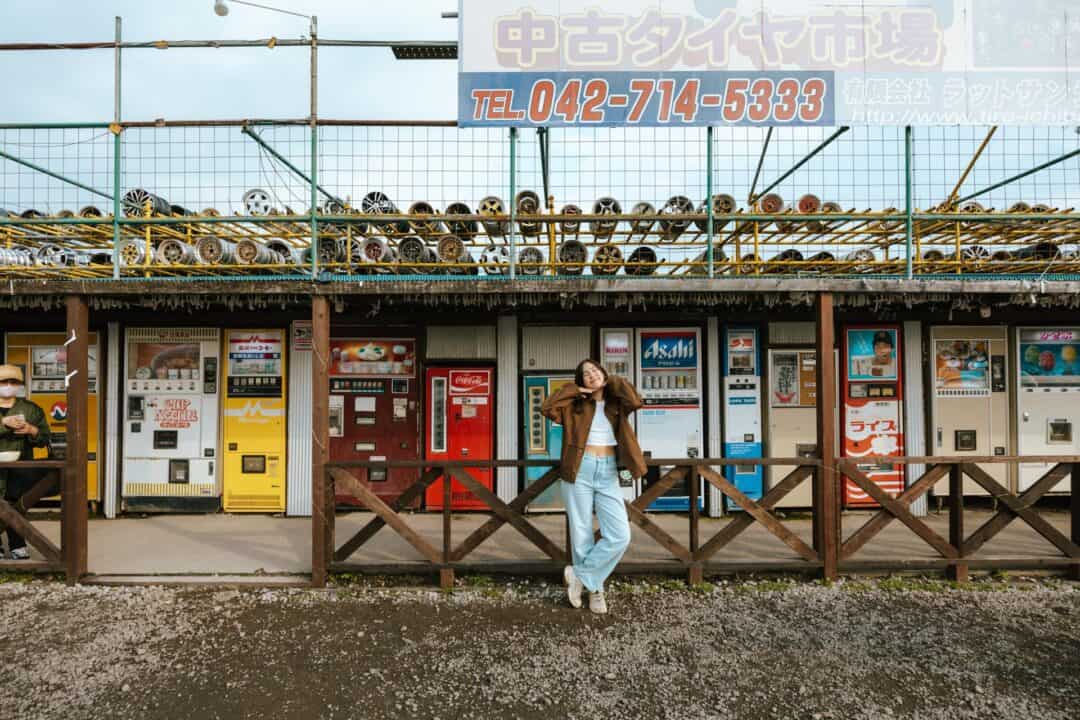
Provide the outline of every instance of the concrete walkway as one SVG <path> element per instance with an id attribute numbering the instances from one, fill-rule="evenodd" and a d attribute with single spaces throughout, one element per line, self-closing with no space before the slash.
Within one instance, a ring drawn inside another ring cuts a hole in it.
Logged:
<path id="1" fill-rule="evenodd" d="M 100 575 L 215 574 L 310 573 L 311 518 L 216 514 L 127 517 L 112 520 L 94 519 L 89 524 L 89 572 Z M 937 553 L 895 519 L 852 559 L 857 560 L 905 559 L 933 560 Z M 799 561 L 798 555 L 756 522 L 712 559 L 742 561 Z M 1061 557 L 1059 552 L 1020 520 L 1016 519 L 973 558 Z M 505 525 L 466 558 L 466 562 L 546 560 L 546 556 L 509 525 Z M 422 556 L 389 528 L 384 528 L 350 558 L 349 562 L 384 564 L 422 561 Z M 670 560 L 672 555 L 634 525 L 632 544 L 624 559 L 628 562 Z M 405 516 L 410 525 L 434 546 L 442 547 L 440 514 L 417 513 Z M 336 545 L 340 545 L 373 516 L 367 512 L 354 512 L 337 516 Z M 564 542 L 564 520 L 561 514 L 529 516 L 530 521 L 561 547 Z M 688 524 L 686 515 L 655 514 L 650 516 L 681 543 L 688 544 Z M 464 513 L 453 516 L 452 537 L 455 545 L 486 520 L 486 515 Z M 842 528 L 845 538 L 872 516 L 871 511 L 845 512 Z M 805 543 L 811 544 L 811 522 L 807 517 L 784 521 Z M 1064 511 L 1048 510 L 1041 514 L 1068 537 L 1070 517 Z M 730 520 L 700 518 L 700 536 L 702 544 Z M 965 512 L 965 525 L 968 535 L 991 516 L 985 509 Z M 944 538 L 948 537 L 947 512 L 927 516 L 927 523 Z M 57 543 L 61 530 L 58 521 L 37 521 L 36 526 Z"/>

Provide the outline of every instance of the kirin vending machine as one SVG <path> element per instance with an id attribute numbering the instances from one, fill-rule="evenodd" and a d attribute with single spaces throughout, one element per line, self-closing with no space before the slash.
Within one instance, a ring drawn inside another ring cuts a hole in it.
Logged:
<path id="1" fill-rule="evenodd" d="M 433 461 L 481 460 L 488 461 L 494 459 L 494 370 L 489 367 L 428 367 L 425 372 L 427 415 L 426 459 Z M 456 510 L 483 509 L 489 507 L 457 480 L 451 482 L 451 507 Z M 444 505 L 443 477 L 428 487 L 425 500 L 426 508 L 440 511 Z M 491 467 L 464 467 L 465 471 L 487 488 L 491 489 L 493 475 Z"/>
<path id="2" fill-rule="evenodd" d="M 816 387 L 817 355 L 814 347 L 769 349 L 768 448 L 771 457 L 800 457 L 813 458 L 817 456 L 817 394 Z M 810 507 L 813 503 L 811 482 L 805 480 L 782 499 L 777 507 Z M 793 467 L 769 467 L 771 484 L 776 485 Z"/>
<path id="3" fill-rule="evenodd" d="M 843 458 L 859 458 L 865 456 L 902 456 L 904 449 L 902 414 L 902 380 L 899 329 L 898 325 L 846 326 L 842 340 L 841 355 L 843 362 L 841 381 L 843 440 L 841 449 Z M 892 496 L 900 495 L 904 488 L 904 471 L 901 465 L 886 461 L 858 464 L 858 468 L 871 480 Z M 849 506 L 873 506 L 877 503 L 853 482 L 845 478 L 843 489 L 843 502 Z"/>
<path id="4" fill-rule="evenodd" d="M 220 491 L 216 476 L 218 439 L 220 330 L 212 328 L 127 328 L 126 333 L 125 386 L 123 430 L 122 498 L 124 510 L 148 512 L 211 512 L 220 509 Z"/>
<path id="5" fill-rule="evenodd" d="M 38 405 L 44 410 L 50 428 L 53 459 L 64 459 L 66 448 L 67 395 L 65 380 L 67 374 L 66 339 L 64 333 L 8 333 L 5 338 L 5 362 L 23 367 L 25 381 L 24 396 Z M 97 333 L 90 333 L 88 340 L 88 445 L 87 496 L 92 503 L 101 500 L 99 488 L 99 468 L 97 459 L 100 418 L 97 371 L 99 354 L 99 339 Z M 48 454 L 47 448 L 38 448 L 33 452 L 36 459 L 45 459 Z"/>
<path id="6" fill-rule="evenodd" d="M 1080 446 L 1076 426 L 1080 416 L 1080 328 L 1045 327 L 1041 328 L 1018 328 L 1017 364 L 1019 379 L 1017 399 L 1017 435 L 1019 455 L 1076 455 Z M 1038 463 L 1020 463 L 1019 468 L 1019 491 L 1025 491 L 1050 469 L 1050 465 Z M 1049 492 L 1069 492 L 1069 480 L 1067 476 Z"/>
<path id="7" fill-rule="evenodd" d="M 637 385 L 636 367 L 634 347 L 635 330 L 627 328 L 609 328 L 600 330 L 601 355 L 600 360 L 608 374 L 621 377 Z M 631 501 L 640 494 L 642 479 L 633 479 L 622 485 L 624 500 Z M 637 433 L 638 413 L 634 413 L 629 418 L 630 425 Z M 675 490 L 675 497 L 685 494 L 681 491 Z M 643 449 L 647 457 L 652 453 Z M 651 479 L 655 482 L 655 470 L 653 470 L 654 475 Z"/>
<path id="8" fill-rule="evenodd" d="M 331 461 L 358 460 L 418 460 L 420 456 L 420 438 L 416 352 L 416 338 L 332 338 L 330 342 L 330 363 L 329 428 Z M 386 503 L 391 503 L 419 478 L 419 470 L 412 468 L 357 468 L 348 470 Z M 361 505 L 358 499 L 346 492 L 337 492 L 337 504 Z M 409 507 L 419 507 L 419 497 Z"/>
<path id="9" fill-rule="evenodd" d="M 659 458 L 700 457 L 703 428 L 700 341 L 700 328 L 643 328 L 636 331 L 636 354 L 637 388 L 645 404 L 637 412 L 637 434 L 642 451 L 648 456 Z M 675 486 L 649 506 L 653 510 L 689 510 L 689 489 L 688 480 Z M 650 469 L 645 482 L 646 488 L 670 468 Z M 699 507 L 704 507 L 704 499 L 699 487 Z"/>
<path id="10" fill-rule="evenodd" d="M 561 454 L 563 431 L 562 426 L 553 422 L 541 413 L 541 408 L 546 399 L 566 384 L 575 382 L 572 375 L 531 375 L 523 378 L 525 405 L 524 445 L 526 460 L 552 460 L 552 468 L 558 465 Z M 529 506 L 529 510 L 559 510 L 563 509 L 558 483 L 554 483 L 541 493 Z M 549 466 L 526 467 L 525 476 L 526 486 L 530 485 L 550 470 Z"/>
<path id="11" fill-rule="evenodd" d="M 284 329 L 264 330 L 227 330 L 225 336 L 226 354 L 223 411 L 223 506 L 227 512 L 284 512 L 285 506 L 286 413 L 284 350 Z"/>
<path id="12" fill-rule="evenodd" d="M 931 329 L 933 391 L 931 407 L 932 455 L 947 456 L 1003 456 L 1008 454 L 1010 428 L 1006 362 L 1008 341 L 1006 327 L 982 326 L 936 326 Z M 985 464 L 983 469 L 1005 487 L 1010 487 L 1009 464 Z M 964 475 L 963 495 L 988 495 L 987 490 Z M 935 484 L 935 495 L 948 496 L 949 482 L 947 478 Z"/>
<path id="13" fill-rule="evenodd" d="M 753 327 L 730 326 L 725 329 L 724 360 L 725 375 L 723 380 L 724 398 L 724 458 L 760 458 L 762 454 L 761 358 L 758 329 Z M 751 499 L 761 499 L 763 488 L 762 465 L 725 465 L 725 478 Z M 726 497 L 728 510 L 742 510 L 741 506 Z"/>

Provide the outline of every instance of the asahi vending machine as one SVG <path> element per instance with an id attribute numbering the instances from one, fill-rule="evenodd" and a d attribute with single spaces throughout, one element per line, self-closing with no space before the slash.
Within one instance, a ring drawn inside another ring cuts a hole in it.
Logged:
<path id="1" fill-rule="evenodd" d="M 637 435 L 642 450 L 646 455 L 657 458 L 701 457 L 703 435 L 700 328 L 643 328 L 636 330 L 636 385 L 645 405 L 637 411 Z M 686 481 L 675 486 L 649 506 L 654 510 L 689 510 L 689 487 Z M 671 468 L 651 469 L 644 482 L 646 487 Z M 699 507 L 704 507 L 704 499 L 699 487 Z"/>
<path id="2" fill-rule="evenodd" d="M 723 379 L 724 401 L 724 457 L 730 459 L 762 457 L 761 357 L 758 328 L 754 327 L 730 326 L 725 329 L 724 360 L 725 375 Z M 753 464 L 724 466 L 725 478 L 749 498 L 755 500 L 760 499 L 763 491 L 763 479 L 762 466 Z M 729 510 L 740 510 L 743 508 L 729 498 L 725 498 Z"/>
<path id="3" fill-rule="evenodd" d="M 40 406 L 44 411 L 50 428 L 53 459 L 64 459 L 66 450 L 67 394 L 65 380 L 67 373 L 67 352 L 64 344 L 67 339 L 63 333 L 10 333 L 5 336 L 5 362 L 23 367 L 26 382 L 23 396 Z M 99 339 L 97 333 L 90 333 L 88 340 L 88 404 L 87 443 L 88 447 L 87 496 L 91 503 L 100 502 L 98 451 L 99 430 L 101 422 L 98 400 L 98 377 Z M 48 454 L 47 448 L 35 448 L 34 453 L 35 459 L 45 459 Z"/>
<path id="4" fill-rule="evenodd" d="M 843 458 L 857 458 L 867 456 L 902 456 L 904 452 L 902 413 L 902 382 L 899 326 L 895 325 L 846 326 L 842 339 L 841 356 L 843 363 L 841 382 L 843 440 L 841 449 Z M 904 487 L 904 471 L 901 465 L 885 461 L 858 464 L 858 468 L 872 481 L 893 497 L 900 494 Z M 843 488 L 843 501 L 846 506 L 874 506 L 877 502 L 846 477 Z"/>
<path id="5" fill-rule="evenodd" d="M 552 460 L 552 467 L 558 466 L 561 455 L 563 432 L 562 426 L 553 422 L 541 413 L 541 408 L 546 399 L 566 384 L 575 382 L 572 375 L 558 374 L 554 375 L 542 374 L 538 375 L 528 375 L 523 378 L 525 405 L 524 445 L 526 460 Z M 528 510 L 562 510 L 563 506 L 558 481 L 547 488 L 528 506 Z M 551 468 L 542 466 L 525 468 L 525 482 L 527 486 L 540 479 Z"/>
<path id="6" fill-rule="evenodd" d="M 1006 363 L 1008 342 L 1007 328 L 998 326 L 935 326 L 931 330 L 933 390 L 931 408 L 932 456 L 1004 456 L 1008 454 L 1010 427 L 1010 418 Z M 1010 487 L 1010 465 L 1002 463 L 984 465 L 983 469 L 1005 487 Z M 964 475 L 963 495 L 988 495 L 983 487 Z M 946 477 L 934 486 L 936 496 L 949 495 L 949 481 Z"/>
<path id="7" fill-rule="evenodd" d="M 426 459 L 434 461 L 479 460 L 488 461 L 494 459 L 494 369 L 490 367 L 428 367 L 425 373 L 427 414 Z M 456 510 L 485 509 L 489 507 L 456 479 L 451 484 L 451 507 Z M 428 509 L 441 510 L 444 506 L 443 476 L 426 490 L 425 504 Z M 491 467 L 465 467 L 466 471 L 488 489 L 493 488 L 493 473 Z"/>
<path id="8" fill-rule="evenodd" d="M 125 510 L 147 512 L 213 512 L 220 508 L 218 440 L 220 330 L 213 328 L 127 328 L 124 385 L 123 430 L 122 499 Z"/>
<path id="9" fill-rule="evenodd" d="M 411 337 L 385 338 L 334 338 L 330 339 L 329 452 L 331 461 L 360 460 L 416 460 L 420 459 L 419 390 L 417 379 L 416 340 Z M 414 468 L 356 468 L 348 470 L 388 505 L 419 478 L 419 471 Z M 338 486 L 336 500 L 338 504 L 362 505 L 354 496 Z M 419 507 L 419 497 L 407 506 Z"/>
<path id="10" fill-rule="evenodd" d="M 285 508 L 286 434 L 286 414 L 284 346 L 284 329 L 265 330 L 227 330 L 225 340 L 226 354 L 223 411 L 223 505 L 226 512 L 283 512 Z"/>
<path id="11" fill-rule="evenodd" d="M 1080 416 L 1080 328 L 1049 327 L 1033 328 L 1018 328 L 1017 364 L 1019 380 L 1017 399 L 1017 435 L 1019 455 L 1080 455 L 1080 438 L 1076 426 Z M 1019 491 L 1023 492 L 1032 486 L 1051 466 L 1039 463 L 1020 463 Z M 1067 476 L 1049 492 L 1069 492 L 1069 480 Z"/>

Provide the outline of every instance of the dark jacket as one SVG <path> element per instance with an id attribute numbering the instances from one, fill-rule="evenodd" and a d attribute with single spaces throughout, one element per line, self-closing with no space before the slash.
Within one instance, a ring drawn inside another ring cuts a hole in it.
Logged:
<path id="1" fill-rule="evenodd" d="M 547 398 L 541 409 L 543 415 L 563 426 L 560 477 L 567 482 L 574 482 L 584 453 L 587 439 L 596 408 L 596 402 L 590 397 L 583 399 L 572 381 L 563 386 L 555 393 Z M 620 466 L 628 469 L 637 479 L 646 473 L 646 465 L 643 455 L 628 419 L 630 414 L 642 406 L 643 402 L 633 385 L 625 379 L 610 375 L 604 389 L 604 414 L 612 425 L 617 445 L 617 459 Z"/>
<path id="2" fill-rule="evenodd" d="M 33 460 L 33 448 L 47 446 L 50 441 L 50 429 L 44 412 L 37 404 L 22 398 L 17 398 L 12 408 L 0 408 L 0 417 L 11 415 L 23 415 L 27 423 L 34 425 L 38 430 L 38 434 L 35 438 L 25 435 L 17 435 L 8 427 L 0 424 L 0 451 L 21 450 L 20 460 Z"/>

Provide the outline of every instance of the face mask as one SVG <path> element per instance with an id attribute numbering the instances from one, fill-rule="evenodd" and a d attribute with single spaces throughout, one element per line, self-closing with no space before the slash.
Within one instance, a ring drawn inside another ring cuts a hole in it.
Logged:
<path id="1" fill-rule="evenodd" d="M 13 385 L 0 385 L 0 398 L 11 398 L 17 396 L 17 386 Z"/>

